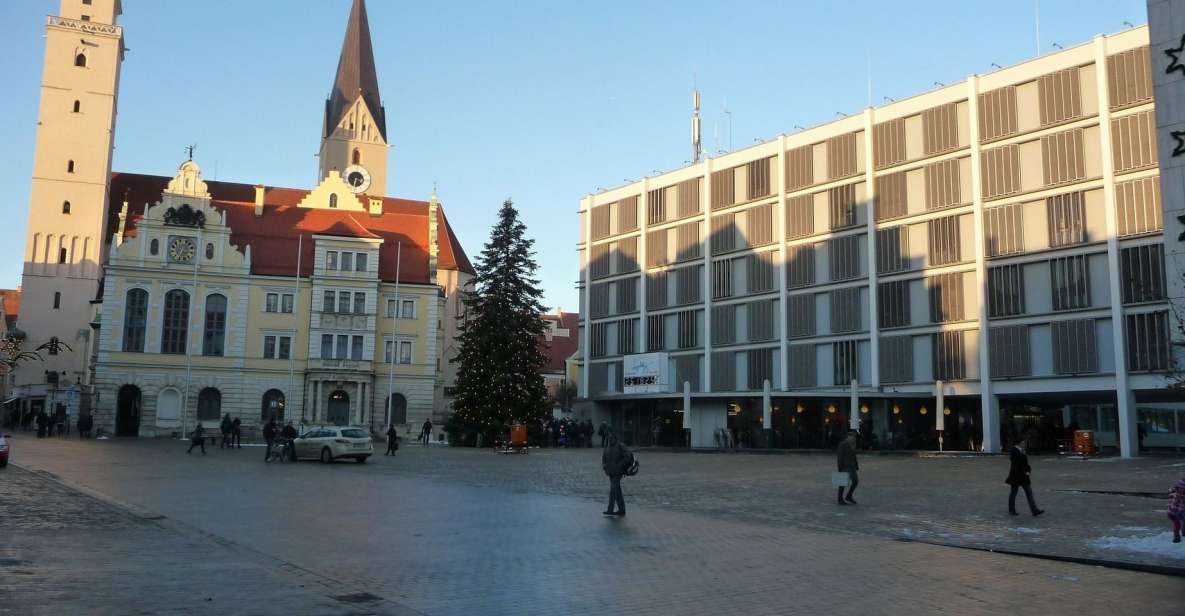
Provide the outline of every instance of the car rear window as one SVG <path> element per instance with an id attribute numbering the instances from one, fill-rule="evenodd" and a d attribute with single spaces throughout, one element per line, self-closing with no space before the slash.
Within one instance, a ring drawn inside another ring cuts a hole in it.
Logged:
<path id="1" fill-rule="evenodd" d="M 357 429 L 342 429 L 341 433 L 343 437 L 352 438 L 366 438 L 367 434 L 363 430 Z"/>

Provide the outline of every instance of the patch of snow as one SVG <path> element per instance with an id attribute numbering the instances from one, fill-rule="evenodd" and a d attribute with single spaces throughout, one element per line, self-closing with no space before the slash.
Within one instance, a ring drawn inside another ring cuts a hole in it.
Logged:
<path id="1" fill-rule="evenodd" d="M 1039 534 L 1042 532 L 1040 529 L 1036 529 L 1023 527 L 1018 527 L 1009 529 L 1013 532 L 1019 534 Z"/>
<path id="2" fill-rule="evenodd" d="M 95 439 L 97 440 L 110 440 L 109 437 L 105 436 L 100 436 Z"/>
<path id="3" fill-rule="evenodd" d="M 1143 532 L 1152 531 L 1153 529 L 1148 527 L 1132 526 L 1114 526 L 1113 530 L 1128 532 Z"/>
<path id="4" fill-rule="evenodd" d="M 1050 575 L 1049 577 L 1052 579 L 1057 580 L 1073 582 L 1077 582 L 1081 579 L 1077 576 L 1073 576 L 1065 575 L 1067 576 L 1057 575 Z"/>
<path id="5" fill-rule="evenodd" d="M 1092 546 L 1100 549 L 1113 550 L 1119 550 L 1161 556 L 1185 561 L 1185 543 L 1171 543 L 1172 536 L 1171 532 L 1168 531 L 1153 535 L 1125 537 L 1104 536 L 1091 542 Z"/>

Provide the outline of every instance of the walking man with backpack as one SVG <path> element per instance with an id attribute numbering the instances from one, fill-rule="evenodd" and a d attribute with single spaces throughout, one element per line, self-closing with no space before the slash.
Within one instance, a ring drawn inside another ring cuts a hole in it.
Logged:
<path id="1" fill-rule="evenodd" d="M 608 438 L 608 445 L 604 448 L 602 456 L 602 466 L 603 470 L 610 480 L 610 492 L 608 509 L 601 514 L 607 517 L 613 516 L 622 517 L 626 516 L 625 505 L 621 485 L 621 478 L 629 472 L 634 464 L 633 454 L 619 442 L 615 434 L 610 432 Z"/>

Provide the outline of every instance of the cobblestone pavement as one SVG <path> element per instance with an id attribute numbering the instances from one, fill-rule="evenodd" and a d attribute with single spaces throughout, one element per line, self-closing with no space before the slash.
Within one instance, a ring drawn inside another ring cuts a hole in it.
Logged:
<path id="1" fill-rule="evenodd" d="M 801 613 L 875 614 L 960 613 L 1180 614 L 1185 588 L 1180 578 L 893 541 L 888 526 L 912 527 L 915 519 L 950 525 L 968 510 L 980 517 L 957 522 L 995 527 L 1006 461 L 864 456 L 858 507 L 838 509 L 829 485 L 830 456 L 706 455 L 641 451 L 642 474 L 625 485 L 631 513 L 623 520 L 599 518 L 606 483 L 599 473 L 599 451 L 534 451 L 528 456 L 500 456 L 484 451 L 406 445 L 396 458 L 375 457 L 367 464 L 263 464 L 259 447 L 188 456 L 182 443 L 155 441 L 63 442 L 19 438 L 14 446 L 14 462 L 53 473 L 68 485 L 127 508 L 112 507 L 51 483 L 44 485 L 91 504 L 35 504 L 50 510 L 99 506 L 101 531 L 90 528 L 90 513 L 69 514 L 64 540 L 47 540 L 61 531 L 21 527 L 17 565 L 0 560 L 0 606 L 15 606 L 13 613 L 119 611 L 149 593 L 141 613 L 165 612 L 191 598 L 212 596 L 223 613 L 638 614 Z M 1134 513 L 1116 524 L 1156 527 L 1163 501 L 1062 492 L 1055 489 L 1160 491 L 1165 479 L 1182 470 L 1173 460 L 1077 463 L 1040 459 L 1034 463 L 1039 500 L 1051 517 L 999 520 L 1016 531 L 1015 543 L 1034 542 L 1069 524 L 1131 505 Z M 7 492 L 22 481 L 49 481 L 15 467 L 0 473 L 0 514 L 26 520 L 39 517 L 12 513 L 30 500 L 27 489 Z M 92 597 L 43 594 L 35 589 L 81 585 L 103 591 Z M 12 581 L 18 568 L 39 582 L 28 592 Z M 79 536 L 107 543 L 78 556 Z M 226 609 L 235 595 L 246 597 L 241 609 Z"/>

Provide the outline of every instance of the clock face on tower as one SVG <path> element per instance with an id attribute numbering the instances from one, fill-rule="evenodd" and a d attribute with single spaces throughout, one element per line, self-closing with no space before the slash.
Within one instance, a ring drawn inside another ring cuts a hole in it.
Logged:
<path id="1" fill-rule="evenodd" d="M 362 193 L 370 186 L 371 180 L 370 174 L 365 168 L 360 165 L 351 165 L 344 170 L 343 177 L 354 193 L 358 194 Z"/>
<path id="2" fill-rule="evenodd" d="M 180 237 L 175 237 L 170 240 L 169 245 L 169 256 L 172 261 L 187 263 L 192 260 L 196 252 L 196 246 L 192 239 Z"/>

